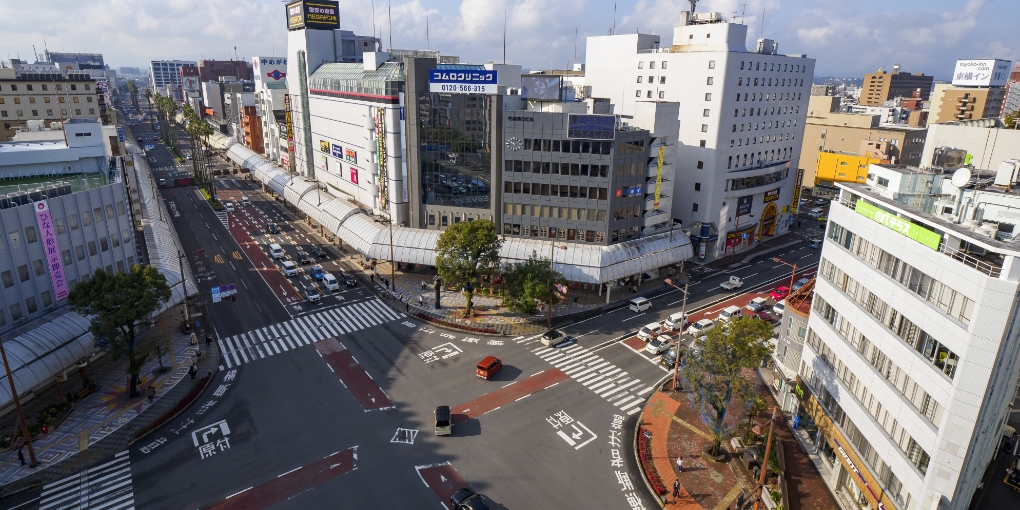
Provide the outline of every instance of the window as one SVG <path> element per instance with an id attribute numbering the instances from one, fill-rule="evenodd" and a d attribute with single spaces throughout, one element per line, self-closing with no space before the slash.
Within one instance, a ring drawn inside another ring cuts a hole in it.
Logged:
<path id="1" fill-rule="evenodd" d="M 70 86 L 70 90 L 77 90 L 77 88 L 76 84 L 71 84 Z"/>
<path id="2" fill-rule="evenodd" d="M 20 303 L 15 303 L 9 306 L 9 310 L 11 315 L 12 321 L 18 321 L 22 319 L 22 312 L 20 308 Z"/>
<path id="3" fill-rule="evenodd" d="M 697 161 L 696 166 L 698 169 L 702 169 L 704 168 L 704 164 L 703 161 Z"/>
<path id="4" fill-rule="evenodd" d="M 708 125 L 706 124 L 702 124 L 701 128 L 701 132 L 708 132 Z"/>
<path id="5" fill-rule="evenodd" d="M 37 312 L 38 308 L 36 302 L 35 297 L 30 297 L 26 299 L 26 305 L 28 313 L 31 314 Z"/>
<path id="6" fill-rule="evenodd" d="M 19 281 L 24 282 L 29 279 L 29 273 L 27 265 L 20 265 L 17 269 L 19 276 Z"/>
<path id="7" fill-rule="evenodd" d="M 441 226 L 445 227 L 449 225 L 449 220 L 447 215 L 442 213 L 441 218 Z"/>
<path id="8" fill-rule="evenodd" d="M 703 112 L 703 117 L 709 117 L 710 115 L 710 109 L 704 109 Z"/>
<path id="9" fill-rule="evenodd" d="M 643 76 L 637 76 L 637 83 L 643 83 Z"/>
<path id="10" fill-rule="evenodd" d="M 642 94 L 641 91 L 642 90 L 637 90 L 636 93 L 635 97 L 640 98 Z"/>
<path id="11" fill-rule="evenodd" d="M 711 93 L 706 93 L 705 96 L 705 101 L 711 101 L 712 97 Z"/>
<path id="12" fill-rule="evenodd" d="M 649 64 L 649 69 L 655 69 L 655 66 L 656 62 L 654 61 L 650 61 Z"/>
<path id="13" fill-rule="evenodd" d="M 667 69 L 667 61 L 662 61 L 661 64 L 660 68 L 663 69 Z"/>
<path id="14" fill-rule="evenodd" d="M 712 77 L 707 77 L 707 81 L 706 84 L 709 85 L 713 85 L 714 83 L 714 78 Z"/>
<path id="15" fill-rule="evenodd" d="M 706 147 L 706 140 L 700 140 L 699 147 L 704 148 Z"/>
<path id="16" fill-rule="evenodd" d="M 27 243 L 30 244 L 37 242 L 37 237 L 35 227 L 30 226 L 25 228 L 25 238 Z"/>
<path id="17" fill-rule="evenodd" d="M 8 238 L 9 244 L 12 249 L 21 248 L 21 233 L 15 230 L 8 233 Z"/>
<path id="18" fill-rule="evenodd" d="M 107 219 L 113 219 L 114 217 L 114 209 L 112 204 L 110 204 L 105 206 L 106 213 Z"/>
<path id="19" fill-rule="evenodd" d="M 87 98 L 87 102 L 92 102 L 93 100 L 94 99 L 90 96 L 88 97 Z"/>
<path id="20" fill-rule="evenodd" d="M 96 223 L 99 223 L 103 221 L 103 217 L 102 210 L 99 208 L 94 208 L 93 213 L 94 219 Z"/>
<path id="21" fill-rule="evenodd" d="M 665 95 L 665 92 L 663 91 L 659 91 L 658 95 L 659 99 L 664 99 Z"/>
<path id="22" fill-rule="evenodd" d="M 12 273 L 10 270 L 6 270 L 0 273 L 0 277 L 2 277 L 4 288 L 8 288 L 14 285 L 14 282 Z"/>
<path id="23" fill-rule="evenodd" d="M 638 69 L 643 69 L 644 67 L 644 63 L 643 61 L 639 61 L 638 64 Z"/>
<path id="24" fill-rule="evenodd" d="M 647 93 L 647 98 L 652 98 L 653 91 L 649 90 Z"/>
<path id="25" fill-rule="evenodd" d="M 97 252 L 96 245 L 95 241 L 89 241 L 88 243 L 88 247 L 90 256 L 96 256 Z"/>
<path id="26" fill-rule="evenodd" d="M 666 82 L 666 77 L 664 76 L 660 76 L 659 83 L 661 84 L 665 84 Z"/>
<path id="27" fill-rule="evenodd" d="M 72 98 L 72 102 L 77 103 L 79 103 L 79 97 L 77 96 L 73 96 Z"/>
<path id="28" fill-rule="evenodd" d="M 699 207 L 697 203 L 693 203 L 692 206 L 692 212 L 698 212 Z"/>
<path id="29" fill-rule="evenodd" d="M 84 253 L 84 249 L 83 247 L 79 245 L 80 246 L 75 246 L 75 255 L 77 260 L 79 261 L 84 260 L 85 256 Z"/>
<path id="30" fill-rule="evenodd" d="M 67 266 L 71 265 L 73 261 L 72 258 L 70 250 L 63 250 L 61 256 L 62 254 L 63 266 Z"/>
<path id="31" fill-rule="evenodd" d="M 68 218 L 68 223 L 70 227 L 71 230 L 77 230 L 79 227 L 77 214 L 71 214 Z"/>
<path id="32" fill-rule="evenodd" d="M 696 182 L 694 186 L 695 191 L 700 191 L 701 189 L 701 184 L 700 182 Z"/>
<path id="33" fill-rule="evenodd" d="M 36 103 L 36 98 L 34 97 L 29 97 L 29 103 L 32 104 Z"/>
<path id="34" fill-rule="evenodd" d="M 715 69 L 715 66 L 716 64 L 714 60 L 710 60 L 708 64 L 708 68 L 711 69 Z"/>
<path id="35" fill-rule="evenodd" d="M 40 295 L 43 308 L 48 308 L 52 306 L 52 300 L 51 295 L 49 291 L 43 291 Z"/>
<path id="36" fill-rule="evenodd" d="M 113 247 L 115 248 L 120 246 L 120 235 L 115 232 L 110 235 Z"/>

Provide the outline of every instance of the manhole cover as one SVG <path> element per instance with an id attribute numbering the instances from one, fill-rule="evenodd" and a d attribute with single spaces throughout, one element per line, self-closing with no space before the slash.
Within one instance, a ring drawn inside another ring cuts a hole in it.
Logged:
<path id="1" fill-rule="evenodd" d="M 693 441 L 686 441 L 682 444 L 687 448 L 689 449 L 693 449 L 697 446 L 696 445 Z"/>

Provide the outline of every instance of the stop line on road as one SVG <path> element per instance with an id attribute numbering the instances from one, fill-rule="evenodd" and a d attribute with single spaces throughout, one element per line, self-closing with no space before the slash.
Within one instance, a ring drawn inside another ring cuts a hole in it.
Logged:
<path id="1" fill-rule="evenodd" d="M 374 298 L 366 301 L 348 304 L 343 306 L 325 310 L 241 334 L 217 340 L 226 369 L 300 347 L 331 337 L 336 337 L 385 323 L 401 319 L 401 315 L 391 310 L 378 299 Z"/>

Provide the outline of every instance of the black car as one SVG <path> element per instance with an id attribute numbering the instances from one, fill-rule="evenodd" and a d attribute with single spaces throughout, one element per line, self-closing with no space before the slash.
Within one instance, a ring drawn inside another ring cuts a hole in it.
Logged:
<path id="1" fill-rule="evenodd" d="M 345 274 L 340 274 L 340 278 L 345 286 L 350 287 L 356 287 L 357 281 L 353 276 Z"/>
<path id="2" fill-rule="evenodd" d="M 309 264 L 311 261 L 309 257 L 308 253 L 307 253 L 303 251 L 299 251 L 298 254 L 298 260 L 300 264 Z"/>
<path id="3" fill-rule="evenodd" d="M 270 233 L 275 234 L 280 232 L 279 228 L 278 227 L 275 223 L 270 222 L 269 224 L 268 222 L 266 229 L 268 233 Z"/>
<path id="4" fill-rule="evenodd" d="M 318 258 L 328 258 L 328 253 L 320 246 L 313 246 L 311 249 L 311 255 Z"/>
<path id="5" fill-rule="evenodd" d="M 481 495 L 468 488 L 462 488 L 451 495 L 450 500 L 454 510 L 491 510 L 485 503 Z"/>

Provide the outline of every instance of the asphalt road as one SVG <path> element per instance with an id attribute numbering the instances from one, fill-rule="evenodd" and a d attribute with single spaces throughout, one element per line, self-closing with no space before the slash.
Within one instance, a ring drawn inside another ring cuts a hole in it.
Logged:
<path id="1" fill-rule="evenodd" d="M 227 220 L 236 222 L 234 236 L 193 186 L 160 190 L 204 295 L 214 285 L 237 284 L 238 300 L 212 304 L 206 295 L 197 297 L 200 335 L 208 330 L 220 350 L 222 366 L 205 394 L 183 415 L 129 448 L 126 476 L 137 508 L 328 508 L 337 507 L 438 508 L 453 490 L 466 483 L 485 495 L 492 508 L 654 508 L 635 466 L 631 446 L 636 414 L 655 383 L 668 374 L 649 353 L 638 352 L 623 341 L 644 324 L 680 310 L 681 292 L 673 288 L 652 299 L 654 308 L 638 315 L 624 308 L 562 328 L 577 340 L 550 350 L 533 338 L 489 338 L 445 331 L 392 311 L 361 286 L 334 294 L 318 304 L 286 300 L 267 282 L 280 280 L 252 249 L 264 251 L 270 242 L 280 243 L 292 258 L 312 245 L 305 228 L 250 182 L 232 177 L 216 182 L 221 199 L 248 195 L 252 205 L 237 208 Z M 688 310 L 711 310 L 719 301 L 749 299 L 750 293 L 788 282 L 789 267 L 770 261 L 772 255 L 804 267 L 818 261 L 818 253 L 804 243 L 770 254 L 761 261 L 691 284 Z M 433 412 L 438 404 L 454 409 L 453 436 L 436 437 Z M 488 354 L 500 357 L 505 366 L 491 381 L 475 377 L 475 364 Z M 745 279 L 742 296 L 720 290 L 717 284 L 732 274 Z M 174 160 L 159 144 L 148 153 L 156 166 L 167 167 Z M 296 290 L 314 284 L 305 271 L 288 279 Z M 282 224 L 281 234 L 267 234 L 262 227 L 270 219 Z M 339 271 L 333 258 L 317 261 L 331 271 Z M 776 242 L 784 243 L 807 234 L 794 233 Z M 80 494 L 89 481 L 74 485 Z"/>

